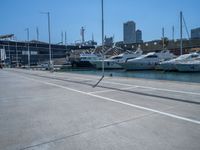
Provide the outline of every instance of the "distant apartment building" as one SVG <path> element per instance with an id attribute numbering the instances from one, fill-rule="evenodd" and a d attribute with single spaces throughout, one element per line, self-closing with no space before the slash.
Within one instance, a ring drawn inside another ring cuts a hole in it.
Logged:
<path id="1" fill-rule="evenodd" d="M 123 24 L 123 40 L 125 44 L 134 43 L 136 43 L 136 26 L 135 22 L 131 21 L 129 21 Z"/>
<path id="2" fill-rule="evenodd" d="M 105 40 L 104 45 L 108 46 L 112 46 L 113 44 L 113 37 L 106 37 L 105 35 Z"/>
<path id="3" fill-rule="evenodd" d="M 142 43 L 143 42 L 142 39 L 142 31 L 140 30 L 136 30 L 136 43 Z"/>
<path id="4" fill-rule="evenodd" d="M 191 32 L 191 39 L 200 39 L 200 27 L 198 28 L 192 29 Z"/>

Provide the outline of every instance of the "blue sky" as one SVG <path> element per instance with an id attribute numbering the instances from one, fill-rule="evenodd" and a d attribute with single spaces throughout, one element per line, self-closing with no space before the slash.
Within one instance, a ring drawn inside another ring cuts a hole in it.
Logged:
<path id="1" fill-rule="evenodd" d="M 53 43 L 57 43 L 61 41 L 61 31 L 67 31 L 67 41 L 70 43 L 81 39 L 80 34 L 80 29 L 82 25 L 86 28 L 85 37 L 86 40 L 90 40 L 93 32 L 96 41 L 100 43 L 101 39 L 101 0 L 1 0 L 1 11 L 0 16 L 1 20 L 0 27 L 0 34 L 14 33 L 19 40 L 26 40 L 26 32 L 23 30 L 28 27 L 30 28 L 30 39 L 36 39 L 36 27 L 39 27 L 40 36 L 40 40 L 44 41 L 48 41 L 47 22 L 47 16 L 40 14 L 40 12 L 49 11 L 51 14 L 51 25 L 52 39 Z M 200 0 L 104 0 L 105 20 L 105 34 L 108 36 L 115 36 L 115 41 L 119 41 L 123 39 L 123 23 L 129 20 L 132 20 L 136 22 L 136 28 L 143 30 L 143 40 L 147 41 L 160 38 L 161 36 L 162 27 L 164 27 L 166 36 L 170 38 L 172 37 L 172 33 L 171 29 L 174 24 L 175 28 L 175 38 L 179 38 L 179 13 L 182 9 L 189 30 L 192 28 L 200 27 Z M 184 35 L 186 38 L 186 33 L 184 29 Z"/>

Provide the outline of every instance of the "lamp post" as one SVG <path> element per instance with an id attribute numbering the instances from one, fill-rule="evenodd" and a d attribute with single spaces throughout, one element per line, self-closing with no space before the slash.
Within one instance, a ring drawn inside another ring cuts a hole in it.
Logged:
<path id="1" fill-rule="evenodd" d="M 103 0 L 101 0 L 101 7 L 102 21 L 101 20 L 102 26 L 102 76 L 99 80 L 95 85 L 92 86 L 95 87 L 101 82 L 101 81 L 104 77 L 105 72 L 104 65 L 104 60 L 105 54 L 108 52 L 104 52 L 104 13 L 103 4 Z"/>
<path id="2" fill-rule="evenodd" d="M 101 0 L 102 16 L 102 51 L 103 55 L 102 68 L 102 75 L 104 78 L 104 71 L 105 73 L 104 69 L 105 71 L 104 66 L 104 56 L 105 58 L 104 49 L 104 5 L 103 0 Z"/>
<path id="3" fill-rule="evenodd" d="M 30 55 L 29 42 L 29 28 L 26 28 L 25 31 L 27 31 L 27 42 L 28 56 L 28 67 L 30 70 Z"/>
<path id="4" fill-rule="evenodd" d="M 9 67 L 11 67 L 11 54 L 9 41 L 8 40 L 8 45 L 9 57 Z"/>
<path id="5" fill-rule="evenodd" d="M 48 18 L 48 29 L 49 43 L 49 69 L 52 70 L 50 69 L 54 70 L 54 65 L 53 64 L 52 57 L 51 44 L 51 38 L 50 25 L 50 12 L 43 12 L 40 14 L 46 14 Z"/>
<path id="6" fill-rule="evenodd" d="M 15 47 L 16 51 L 16 67 L 19 67 L 18 56 L 17 41 L 17 37 L 15 40 L 16 40 L 15 43 L 16 43 Z"/>

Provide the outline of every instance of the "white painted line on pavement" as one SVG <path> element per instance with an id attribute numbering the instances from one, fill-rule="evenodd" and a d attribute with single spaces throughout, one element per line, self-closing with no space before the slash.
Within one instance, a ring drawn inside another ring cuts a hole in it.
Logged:
<path id="1" fill-rule="evenodd" d="M 184 117 L 168 113 L 153 109 L 145 107 L 138 105 L 133 104 L 121 101 L 110 98 L 105 97 L 93 94 L 78 90 L 71 88 L 70 88 L 57 84 L 45 81 L 42 81 L 38 79 L 29 78 L 21 75 L 23 77 L 27 79 L 36 81 L 44 84 L 53 86 L 57 87 L 71 91 L 79 93 L 86 95 L 87 95 L 101 99 L 117 103 L 139 109 L 148 111 L 152 112 L 166 116 L 177 119 L 193 123 L 198 124 L 200 125 L 200 121 Z"/>
<path id="2" fill-rule="evenodd" d="M 186 91 L 174 90 L 166 89 L 162 88 L 158 88 L 147 86 L 143 86 L 131 84 L 122 83 L 107 81 L 102 81 L 102 83 L 107 83 L 112 84 L 125 86 L 129 86 L 133 87 L 134 86 L 140 88 L 148 89 L 162 91 L 170 92 L 177 93 L 185 94 L 196 95 L 200 96 L 200 93 Z M 75 79 L 85 80 L 85 78 L 78 77 L 74 77 L 74 76 L 70 78 Z"/>
<path id="3" fill-rule="evenodd" d="M 102 90 L 90 92 L 87 93 L 92 94 L 103 93 L 110 92 L 117 91 L 117 90 L 111 89 L 109 90 Z M 118 89 L 119 90 L 126 90 L 135 88 L 137 87 L 133 86 L 131 87 L 122 88 Z"/>

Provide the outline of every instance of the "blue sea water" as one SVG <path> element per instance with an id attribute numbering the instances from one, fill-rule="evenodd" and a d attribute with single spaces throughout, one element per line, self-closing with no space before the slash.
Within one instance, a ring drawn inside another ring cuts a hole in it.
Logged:
<path id="1" fill-rule="evenodd" d="M 146 71 L 134 71 L 116 70 L 105 70 L 105 76 L 122 77 L 139 78 L 151 79 L 164 80 L 180 81 L 189 82 L 193 82 L 200 83 L 200 75 L 199 71 L 198 73 L 187 72 L 189 73 L 176 72 L 154 71 L 156 70 Z M 64 71 L 76 73 L 83 74 L 88 74 L 97 75 L 101 76 L 102 75 L 102 71 L 101 70 L 85 69 L 66 69 L 68 70 L 64 70 Z"/>

